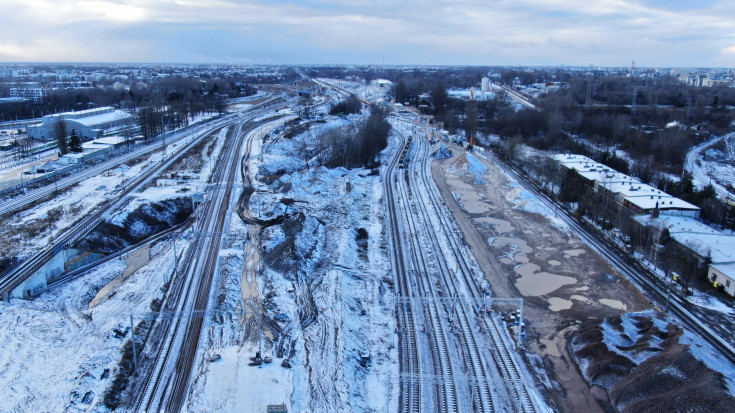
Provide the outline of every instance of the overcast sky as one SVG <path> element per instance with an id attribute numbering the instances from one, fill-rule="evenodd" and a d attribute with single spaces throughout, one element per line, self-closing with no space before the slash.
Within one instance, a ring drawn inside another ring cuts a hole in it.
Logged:
<path id="1" fill-rule="evenodd" d="M 0 0 L 0 62 L 76 62 L 287 63 L 499 65 L 574 65 L 629 66 L 634 59 L 637 66 L 735 66 L 735 0 L 402 0 L 274 0 Z"/>

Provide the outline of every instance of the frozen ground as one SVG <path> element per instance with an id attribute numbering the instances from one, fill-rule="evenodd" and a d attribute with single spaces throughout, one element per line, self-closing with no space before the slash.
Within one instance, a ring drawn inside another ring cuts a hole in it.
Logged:
<path id="1" fill-rule="evenodd" d="M 102 405 L 103 394 L 117 374 L 123 346 L 130 337 L 129 330 L 131 313 L 139 322 L 141 316 L 150 311 L 151 302 L 162 295 L 160 288 L 170 275 L 174 260 L 171 241 L 167 240 L 151 247 L 143 247 L 98 267 L 77 279 L 50 290 L 33 301 L 13 300 L 9 303 L 0 302 L 0 383 L 8 390 L 0 402 L 0 411 L 98 411 L 107 409 Z M 116 168 L 102 175 L 86 180 L 49 201 L 15 216 L 4 225 L 6 233 L 15 228 L 24 229 L 47 221 L 52 227 L 31 241 L 6 243 L 15 247 L 33 251 L 84 213 L 91 211 L 97 204 L 114 195 L 119 185 L 159 161 L 162 154 L 155 153 L 130 167 Z M 180 175 L 190 175 L 190 179 L 174 180 L 161 179 L 138 196 L 125 212 L 142 203 L 191 194 L 190 188 L 208 180 L 213 165 L 208 157 L 216 157 L 221 149 L 225 134 L 224 130 L 218 137 L 207 142 L 202 153 L 188 156 L 176 172 Z M 189 241 L 177 240 L 179 255 L 189 246 Z M 181 141 L 166 147 L 169 152 L 185 142 Z M 56 220 L 48 219 L 55 209 L 60 212 Z"/>
<path id="2" fill-rule="evenodd" d="M 106 200 L 112 199 L 125 183 L 160 161 L 162 153 L 156 152 L 130 166 L 117 167 L 97 176 L 88 179 L 60 193 L 51 199 L 25 211 L 20 212 L 6 219 L 0 231 L 0 237 L 6 240 L 0 247 L 3 256 L 17 256 L 23 260 L 48 243 L 82 216 L 89 213 Z M 191 192 L 177 194 L 178 187 L 149 192 L 141 197 L 142 202 L 147 202 L 149 196 L 164 199 L 185 195 L 190 196 Z M 166 152 L 170 153 L 186 143 L 184 139 L 166 146 Z"/>
<path id="3" fill-rule="evenodd" d="M 0 403 L 0 411 L 29 412 L 94 411 L 107 410 L 102 404 L 103 394 L 117 373 L 122 347 L 129 338 L 130 314 L 140 321 L 140 316 L 150 311 L 150 303 L 161 294 L 160 288 L 174 263 L 170 242 L 163 242 L 143 251 L 142 255 L 130 254 L 121 260 L 114 260 L 98 267 L 82 277 L 50 290 L 33 301 L 14 300 L 0 303 L 0 379 L 4 390 Z M 98 291 L 115 278 L 125 275 L 125 282 L 108 289 L 95 306 L 88 307 Z M 115 329 L 126 334 L 116 334 Z"/>
<path id="4" fill-rule="evenodd" d="M 363 82 L 352 81 L 341 79 L 318 78 L 318 81 L 324 82 L 340 88 L 361 98 L 374 102 L 384 99 L 390 90 L 386 88 L 380 87 L 377 81 L 373 81 L 367 85 Z M 342 94 L 341 98 L 345 98 Z"/>
<path id="5" fill-rule="evenodd" d="M 246 307 L 264 315 L 258 328 L 257 315 L 246 320 L 235 320 L 210 326 L 205 355 L 220 354 L 221 360 L 209 363 L 208 356 L 202 357 L 197 378 L 189 396 L 189 408 L 195 411 L 264 411 L 267 404 L 285 403 L 291 411 L 393 411 L 397 408 L 396 385 L 391 378 L 397 377 L 397 354 L 394 348 L 392 302 L 385 245 L 383 222 L 382 185 L 379 175 L 370 175 L 369 171 L 305 167 L 309 160 L 296 155 L 319 133 L 316 129 L 290 139 L 283 139 L 268 146 L 261 165 L 249 167 L 251 173 L 282 174 L 278 179 L 258 183 L 260 190 L 249 202 L 259 216 L 270 218 L 286 213 L 292 218 L 262 231 L 262 245 L 252 249 L 249 244 L 258 238 L 234 213 L 230 218 L 229 238 L 221 264 L 218 303 L 222 308 Z M 256 366 L 247 365 L 260 347 L 264 356 L 273 357 L 273 363 Z M 335 119 L 320 128 L 341 127 L 350 120 Z M 360 365 L 360 354 L 368 352 L 371 359 L 367 368 Z M 282 360 L 289 357 L 291 369 L 281 367 Z M 294 199 L 294 203 L 287 207 L 279 199 Z M 367 239 L 358 241 L 358 229 Z M 261 160 L 255 152 L 250 161 Z M 255 265 L 255 280 L 250 274 Z"/>

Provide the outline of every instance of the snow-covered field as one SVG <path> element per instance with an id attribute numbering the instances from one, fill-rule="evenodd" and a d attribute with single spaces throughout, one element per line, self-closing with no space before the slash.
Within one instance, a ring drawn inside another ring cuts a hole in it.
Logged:
<path id="1" fill-rule="evenodd" d="M 380 86 L 379 82 L 373 81 L 368 84 L 361 82 L 339 79 L 320 78 L 316 80 L 335 86 L 364 99 L 374 102 L 384 99 L 390 90 L 389 88 Z M 344 95 L 340 95 L 340 98 L 344 98 Z"/>
<path id="2" fill-rule="evenodd" d="M 123 346 L 129 339 L 130 314 L 137 325 L 143 315 L 151 311 L 150 303 L 163 295 L 160 288 L 170 275 L 174 260 L 171 241 L 163 241 L 150 247 L 142 247 L 116 260 L 103 264 L 75 280 L 51 289 L 32 301 L 15 300 L 0 303 L 0 382 L 6 390 L 0 402 L 0 411 L 104 411 L 103 396 L 117 374 Z M 57 210 L 62 214 L 51 225 L 51 229 L 29 240 L 9 242 L 5 244 L 32 253 L 80 216 L 93 210 L 97 205 L 113 196 L 120 185 L 161 160 L 161 153 L 155 153 L 130 167 L 119 167 L 84 181 L 49 201 L 19 214 L 6 222 L 5 231 L 27 227 L 49 218 L 49 212 Z M 217 157 L 224 142 L 225 130 L 205 145 L 201 167 L 193 170 L 179 168 L 178 173 L 193 178 L 179 183 L 164 179 L 136 196 L 117 218 L 123 219 L 125 214 L 143 203 L 191 195 L 190 188 L 205 184 L 215 164 L 208 159 Z M 186 249 L 190 241 L 178 240 L 177 245 L 179 255 Z M 184 144 L 183 140 L 166 146 L 169 153 Z M 206 155 L 211 144 L 211 155 Z"/>
<path id="3" fill-rule="evenodd" d="M 397 355 L 393 341 L 392 293 L 388 285 L 388 256 L 382 218 L 384 214 L 381 177 L 362 170 L 331 169 L 311 166 L 315 161 L 298 155 L 323 128 L 329 129 L 349 124 L 349 119 L 334 119 L 299 136 L 269 144 L 262 158 L 264 164 L 248 168 L 255 178 L 257 173 L 271 174 L 280 171 L 281 177 L 271 182 L 261 182 L 250 204 L 256 215 L 271 218 L 287 212 L 293 216 L 303 213 L 302 219 L 267 228 L 262 233 L 261 257 L 257 263 L 249 244 L 255 237 L 235 213 L 230 218 L 229 237 L 221 264 L 218 301 L 223 308 L 257 308 L 270 324 L 279 315 L 278 328 L 263 326 L 262 339 L 254 321 L 238 320 L 210 326 L 208 338 L 188 401 L 191 411 L 264 411 L 267 404 L 286 404 L 290 411 L 393 411 L 397 408 L 396 387 L 390 378 L 397 377 Z M 264 356 L 273 357 L 273 363 L 256 366 L 248 365 L 259 348 Z M 366 248 L 359 246 L 357 239 L 358 230 L 367 235 Z M 370 353 L 370 365 L 360 366 L 360 354 Z M 296 200 L 290 207 L 276 201 L 284 198 Z M 283 368 L 280 362 L 289 357 L 292 368 Z M 257 144 L 250 160 L 260 160 Z M 254 280 L 249 275 L 254 266 L 259 266 Z M 210 362 L 213 353 L 221 356 L 220 361 Z M 250 297 L 255 284 L 257 298 Z"/>
<path id="4" fill-rule="evenodd" d="M 99 266 L 82 277 L 48 291 L 33 301 L 14 300 L 0 303 L 0 381 L 4 390 L 0 403 L 0 411 L 28 412 L 95 411 L 107 410 L 102 404 L 105 390 L 113 381 L 117 372 L 123 346 L 130 337 L 130 315 L 138 323 L 144 314 L 150 312 L 150 303 L 161 295 L 160 288 L 169 274 L 174 260 L 170 242 L 162 242 L 142 252 L 129 254 L 121 260 L 114 260 Z M 124 275 L 126 281 L 106 291 L 90 309 L 90 303 L 104 286 L 114 279 Z M 116 329 L 125 335 L 115 333 Z"/>

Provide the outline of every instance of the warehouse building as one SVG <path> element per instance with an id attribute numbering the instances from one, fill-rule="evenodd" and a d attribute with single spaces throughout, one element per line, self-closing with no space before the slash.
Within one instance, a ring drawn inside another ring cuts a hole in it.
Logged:
<path id="1" fill-rule="evenodd" d="M 567 169 L 573 169 L 583 177 L 589 186 L 598 191 L 603 191 L 619 203 L 637 214 L 650 214 L 656 207 L 663 215 L 675 215 L 696 218 L 700 217 L 700 208 L 696 206 L 649 185 L 641 182 L 637 179 L 616 171 L 583 155 L 565 154 L 559 154 L 551 157 Z"/>
<path id="2" fill-rule="evenodd" d="M 68 112 L 49 115 L 43 117 L 40 124 L 28 126 L 27 131 L 28 136 L 34 139 L 41 140 L 53 140 L 55 137 L 54 129 L 57 122 L 63 120 L 66 124 L 67 136 L 73 130 L 85 141 L 101 138 L 104 133 L 132 126 L 135 122 L 134 116 L 122 110 L 117 110 L 112 107 L 103 107 L 76 112 Z"/>

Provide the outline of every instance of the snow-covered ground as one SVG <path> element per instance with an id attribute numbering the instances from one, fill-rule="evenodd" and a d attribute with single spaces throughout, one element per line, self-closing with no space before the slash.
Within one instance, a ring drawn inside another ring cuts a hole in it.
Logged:
<path id="1" fill-rule="evenodd" d="M 142 247 L 115 260 L 103 264 L 75 280 L 51 289 L 32 301 L 15 300 L 0 303 L 0 359 L 2 367 L 0 382 L 8 390 L 0 402 L 0 411 L 105 411 L 101 398 L 117 374 L 123 346 L 129 338 L 130 315 L 134 316 L 136 325 L 150 310 L 151 301 L 162 296 L 161 287 L 170 275 L 174 260 L 171 241 L 166 240 L 150 247 Z M 91 211 L 100 203 L 113 196 L 120 185 L 161 160 L 161 153 L 155 153 L 130 167 L 119 167 L 84 181 L 51 200 L 18 214 L 6 223 L 5 230 L 28 227 L 49 218 L 49 213 L 58 209 L 62 213 L 51 225 L 51 229 L 29 240 L 9 242 L 5 245 L 32 252 L 80 216 Z M 201 164 L 192 170 L 180 165 L 176 172 L 192 179 L 177 181 L 163 178 L 135 197 L 118 218 L 123 219 L 125 214 L 143 203 L 191 195 L 191 187 L 205 186 L 214 165 L 209 159 L 217 157 L 225 140 L 226 129 L 204 145 Z M 192 241 L 177 240 L 177 252 L 181 255 Z M 166 146 L 169 153 L 184 144 L 183 140 Z M 124 335 L 117 334 L 113 329 L 121 331 Z"/>
<path id="2" fill-rule="evenodd" d="M 661 331 L 667 331 L 667 325 L 671 323 L 676 325 L 676 320 L 668 316 L 656 312 L 652 310 L 642 312 L 625 314 L 621 316 L 623 332 L 614 329 L 606 320 L 602 324 L 603 341 L 610 350 L 630 359 L 637 365 L 641 365 L 647 359 L 658 354 L 662 345 L 663 340 L 653 334 L 649 339 L 648 348 L 643 350 L 639 349 L 630 350 L 631 344 L 637 342 L 641 337 L 640 328 L 636 323 L 636 317 L 643 317 L 650 318 L 656 328 Z M 721 373 L 731 395 L 735 396 L 735 366 L 721 357 L 720 353 L 697 335 L 684 329 L 678 343 L 688 346 L 690 353 L 697 359 L 711 369 Z"/>
<path id="3" fill-rule="evenodd" d="M 151 302 L 162 295 L 160 288 L 169 274 L 174 260 L 170 242 L 161 242 L 149 249 L 129 254 L 121 260 L 114 260 L 99 266 L 82 277 L 48 291 L 33 301 L 14 300 L 0 303 L 0 381 L 4 390 L 0 403 L 0 411 L 28 412 L 105 411 L 102 401 L 105 391 L 117 374 L 123 346 L 130 337 L 130 314 L 136 324 L 141 320 L 141 316 L 149 312 Z M 102 288 L 111 281 L 123 275 L 126 281 L 105 291 L 91 309 L 90 303 Z M 116 334 L 115 329 L 125 334 Z"/>
<path id="4" fill-rule="evenodd" d="M 300 154 L 305 145 L 315 147 L 313 140 L 321 130 L 346 126 L 350 119 L 333 119 L 296 137 L 269 144 L 261 159 L 258 153 L 260 146 L 254 145 L 249 171 L 255 177 L 280 171 L 281 177 L 272 182 L 260 182 L 250 204 L 256 215 L 271 218 L 284 213 L 303 213 L 303 218 L 263 230 L 259 265 L 249 244 L 255 238 L 236 213 L 232 215 L 220 269 L 219 300 L 223 308 L 258 308 L 265 318 L 277 323 L 279 334 L 275 336 L 273 327 L 263 326 L 263 341 L 257 328 L 248 328 L 254 321 L 234 320 L 210 327 L 204 355 L 221 355 L 220 361 L 210 362 L 211 357 L 203 357 L 189 397 L 188 407 L 195 411 L 264 411 L 267 404 L 286 404 L 290 411 L 395 411 L 397 407 L 396 388 L 392 378 L 397 377 L 397 355 L 393 342 L 392 294 L 388 283 L 388 251 L 382 248 L 386 243 L 383 225 L 382 183 L 379 176 L 360 169 L 352 170 L 314 167 L 314 159 L 304 159 Z M 264 356 L 273 357 L 273 363 L 256 366 L 247 365 L 260 347 Z M 361 227 L 367 235 L 366 248 L 360 246 L 356 238 Z M 360 365 L 360 353 L 369 352 L 371 361 L 367 368 Z M 296 201 L 288 207 L 277 201 L 285 197 Z M 279 364 L 288 357 L 293 367 L 285 368 Z M 258 266 L 255 279 L 249 275 L 254 266 Z M 261 160 L 264 164 L 253 166 L 252 162 Z M 277 349 L 283 348 L 284 352 L 280 358 Z M 256 298 L 250 297 L 254 285 Z"/>
<path id="5" fill-rule="evenodd" d="M 335 86 L 364 99 L 375 102 L 385 98 L 390 91 L 390 89 L 386 87 L 381 87 L 379 82 L 373 81 L 368 84 L 361 82 L 339 79 L 320 78 L 316 80 Z M 340 98 L 344 98 L 343 94 Z"/>

